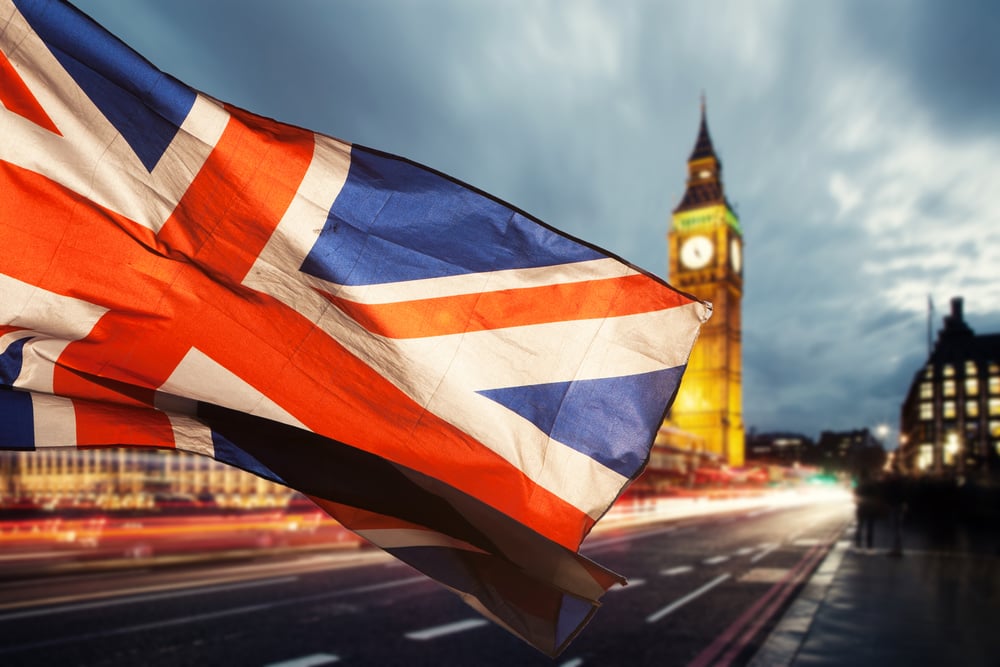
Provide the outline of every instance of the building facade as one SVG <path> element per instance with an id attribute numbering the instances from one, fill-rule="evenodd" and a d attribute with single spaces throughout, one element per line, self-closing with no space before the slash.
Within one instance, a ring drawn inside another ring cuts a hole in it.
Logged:
<path id="1" fill-rule="evenodd" d="M 0 452 L 0 507 L 15 502 L 29 501 L 53 507 L 76 507 L 85 504 L 108 510 L 152 508 L 159 498 L 180 497 L 207 499 L 219 507 L 234 508 L 283 507 L 294 493 L 290 489 L 210 458 L 173 450 L 154 450 L 142 448 L 110 448 L 52 448 L 28 452 Z"/>
<path id="2" fill-rule="evenodd" d="M 976 335 L 964 320 L 962 298 L 954 298 L 926 364 L 915 374 L 901 409 L 900 422 L 900 445 L 895 464 L 909 474 L 943 476 L 1000 476 L 1000 334 Z"/>
<path id="3" fill-rule="evenodd" d="M 856 477 L 877 475 L 882 469 L 886 460 L 886 452 L 883 443 L 867 428 L 842 431 L 822 431 L 812 453 L 806 456 L 804 461 L 817 466 L 829 473 L 845 473 Z"/>
<path id="4" fill-rule="evenodd" d="M 744 465 L 745 452 L 742 400 L 741 307 L 743 291 L 743 239 L 740 221 L 725 196 L 721 172 L 722 164 L 716 153 L 708 130 L 704 101 L 698 137 L 688 161 L 688 176 L 685 194 L 673 212 L 668 238 L 669 256 L 669 280 L 675 287 L 713 304 L 713 316 L 703 327 L 692 353 L 676 400 L 669 416 L 669 422 L 682 431 L 693 434 L 704 444 L 704 452 L 718 457 L 735 468 Z"/>

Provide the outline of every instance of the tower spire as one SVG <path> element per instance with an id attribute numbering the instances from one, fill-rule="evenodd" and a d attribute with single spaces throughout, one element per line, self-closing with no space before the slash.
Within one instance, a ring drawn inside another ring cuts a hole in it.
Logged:
<path id="1" fill-rule="evenodd" d="M 720 203 L 729 206 L 726 200 L 721 179 L 722 164 L 716 153 L 707 125 L 707 108 L 704 91 L 702 92 L 700 103 L 700 126 L 694 147 L 688 160 L 688 181 L 685 193 L 681 201 L 674 210 L 675 213 Z"/>
<path id="2" fill-rule="evenodd" d="M 707 107 L 704 92 L 702 92 L 700 106 L 700 125 L 698 134 L 695 145 L 689 158 L 689 162 L 711 158 L 717 162 L 719 161 L 717 156 L 708 130 L 707 119 Z"/>

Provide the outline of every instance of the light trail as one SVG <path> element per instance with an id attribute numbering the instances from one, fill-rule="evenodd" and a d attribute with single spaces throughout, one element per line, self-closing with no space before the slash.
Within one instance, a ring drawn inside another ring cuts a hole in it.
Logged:
<path id="1" fill-rule="evenodd" d="M 176 583 L 127 589 L 122 591 L 103 591 L 71 596 L 25 601 L 0 605 L 0 609 L 18 608 L 30 606 L 31 609 L 0 614 L 0 621 L 4 621 L 57 614 L 166 599 L 226 591 L 288 583 L 299 580 L 297 576 L 291 576 L 254 581 L 216 585 L 204 585 L 211 582 L 229 582 L 233 579 L 203 581 L 183 590 L 166 590 L 178 588 Z M 94 598 L 106 598 L 88 602 L 74 602 L 78 600 L 94 600 Z M 143 595 L 144 591 L 150 594 Z"/>

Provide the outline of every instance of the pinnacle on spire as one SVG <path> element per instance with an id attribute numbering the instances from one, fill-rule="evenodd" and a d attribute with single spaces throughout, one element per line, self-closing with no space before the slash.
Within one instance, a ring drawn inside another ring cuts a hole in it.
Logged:
<path id="1" fill-rule="evenodd" d="M 704 91 L 701 96 L 701 118 L 699 132 L 694 148 L 689 158 L 689 162 L 692 161 L 711 157 L 717 159 L 708 129 L 705 96 Z"/>

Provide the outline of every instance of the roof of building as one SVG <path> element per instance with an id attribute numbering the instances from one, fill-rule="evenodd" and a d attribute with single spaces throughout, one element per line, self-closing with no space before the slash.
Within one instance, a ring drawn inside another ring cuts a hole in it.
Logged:
<path id="1" fill-rule="evenodd" d="M 966 361 L 989 361 L 1000 362 L 1000 334 L 976 335 L 963 318 L 963 298 L 957 297 L 951 301 L 952 312 L 943 318 L 944 326 L 939 332 L 929 361 L 934 364 L 947 363 L 958 363 Z"/>

